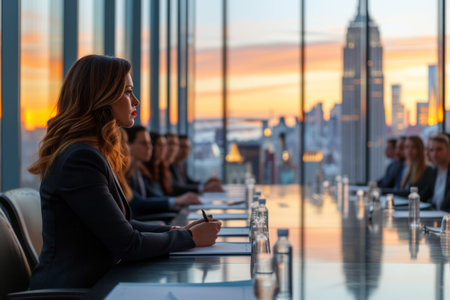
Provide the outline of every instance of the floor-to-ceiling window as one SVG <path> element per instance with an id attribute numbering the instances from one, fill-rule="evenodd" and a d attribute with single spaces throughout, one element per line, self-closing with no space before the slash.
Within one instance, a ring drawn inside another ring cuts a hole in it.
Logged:
<path id="1" fill-rule="evenodd" d="M 254 173 L 258 183 L 273 184 L 280 184 L 298 183 L 299 155 L 299 79 L 300 69 L 299 62 L 299 1 L 293 0 L 280 2 L 271 0 L 250 1 L 228 0 L 228 31 L 227 42 L 228 46 L 227 85 L 227 154 L 226 158 L 227 182 L 234 183 L 244 183 L 246 170 Z"/>
<path id="2" fill-rule="evenodd" d="M 213 0 L 209 1 L 197 1 L 196 6 L 196 32 L 195 47 L 196 51 L 195 56 L 196 60 L 195 65 L 196 74 L 195 89 L 195 110 L 194 133 L 192 144 L 192 149 L 194 160 L 194 171 L 193 175 L 198 179 L 206 179 L 213 175 L 221 176 L 222 172 L 222 156 L 223 151 L 222 138 L 222 85 L 221 81 L 222 67 L 221 63 L 222 61 L 221 51 L 222 41 L 222 0 Z"/>
<path id="3" fill-rule="evenodd" d="M 81 57 L 91 54 L 103 54 L 104 50 L 103 40 L 104 32 L 104 0 L 97 0 L 93 1 L 89 0 L 78 0 L 79 19 L 78 26 L 78 56 Z"/>
<path id="4" fill-rule="evenodd" d="M 21 132 L 22 136 L 21 173 L 21 185 L 37 188 L 40 182 L 38 177 L 30 174 L 27 170 L 28 165 L 35 160 L 39 142 L 45 133 L 47 120 L 54 115 L 57 99 L 63 76 L 62 71 L 62 1 L 56 0 L 35 1 L 23 0 L 21 4 L 21 85 L 20 89 L 21 101 Z"/>

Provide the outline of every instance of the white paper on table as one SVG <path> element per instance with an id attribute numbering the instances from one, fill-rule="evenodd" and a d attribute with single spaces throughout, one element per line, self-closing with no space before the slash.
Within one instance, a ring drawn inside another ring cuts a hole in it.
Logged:
<path id="1" fill-rule="evenodd" d="M 249 236 L 249 231 L 250 231 L 249 227 L 222 227 L 219 232 L 218 235 L 219 236 Z"/>
<path id="2" fill-rule="evenodd" d="M 441 218 L 446 215 L 449 215 L 449 213 L 442 211 L 439 210 L 435 211 L 420 211 L 420 218 Z M 409 216 L 409 211 L 396 211 L 392 213 L 392 217 L 395 218 L 408 218 Z"/>
<path id="3" fill-rule="evenodd" d="M 425 226 L 426 230 L 434 233 L 441 233 L 441 227 Z"/>
<path id="4" fill-rule="evenodd" d="M 183 251 L 176 252 L 172 252 L 169 254 L 175 256 L 198 255 L 251 255 L 251 243 L 243 243 L 223 242 L 219 242 L 209 247 L 198 247 L 190 249 Z"/>
<path id="5" fill-rule="evenodd" d="M 394 206 L 395 207 L 403 207 L 401 206 L 407 207 L 409 203 L 409 200 L 406 198 L 398 196 L 394 196 L 393 202 Z M 380 201 L 381 207 L 386 208 L 387 206 L 387 197 L 388 196 L 384 195 L 380 197 Z M 432 204 L 431 203 L 421 202 L 420 203 L 420 209 L 426 209 L 431 208 Z"/>
<path id="6" fill-rule="evenodd" d="M 213 218 L 220 220 L 244 220 L 248 219 L 248 213 L 246 212 L 244 213 L 221 213 L 213 214 Z M 188 220 L 196 220 L 204 217 L 201 213 L 190 213 L 187 217 Z M 208 215 L 208 212 L 205 213 Z"/>
<path id="7" fill-rule="evenodd" d="M 204 204 L 209 204 L 215 202 L 225 203 L 230 202 L 238 202 L 242 203 L 246 201 L 245 200 L 243 196 L 231 197 L 211 197 L 199 196 L 199 200 Z"/>
<path id="8" fill-rule="evenodd" d="M 232 204 L 234 205 L 226 204 L 202 204 L 190 205 L 189 208 L 190 211 L 194 211 L 202 209 L 246 209 L 246 207 L 245 203 L 241 204 Z"/>
<path id="9" fill-rule="evenodd" d="M 214 298 L 214 300 L 256 300 L 253 291 L 252 280 L 229 282 L 217 283 L 180 283 L 176 284 L 172 283 L 134 283 L 120 282 L 108 295 L 105 299 L 108 300 L 129 299 L 142 300 L 152 299 L 173 300 L 194 300 Z"/>

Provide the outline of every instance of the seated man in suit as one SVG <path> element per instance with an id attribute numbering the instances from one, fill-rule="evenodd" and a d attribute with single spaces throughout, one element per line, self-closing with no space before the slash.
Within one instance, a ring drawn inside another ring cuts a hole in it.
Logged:
<path id="1" fill-rule="evenodd" d="M 401 178 L 401 172 L 403 168 L 405 159 L 404 152 L 405 137 L 401 136 L 403 137 L 398 138 L 398 142 L 396 139 L 388 139 L 385 151 L 385 155 L 392 160 L 386 169 L 386 171 L 383 177 L 377 181 L 378 186 L 382 188 L 394 188 L 395 185 L 398 178 Z"/>
<path id="2" fill-rule="evenodd" d="M 180 187 L 184 186 L 186 189 L 200 193 L 205 192 L 221 192 L 223 191 L 220 180 L 216 177 L 212 177 L 204 183 L 197 181 L 193 180 L 188 176 L 186 166 L 186 160 L 189 155 L 191 146 L 187 136 L 181 135 L 177 137 L 179 148 L 177 154 L 174 158 L 174 162 L 171 163 L 170 168 L 171 175 L 172 179 L 172 184 L 175 186 Z M 168 143 L 175 142 L 175 138 L 173 136 L 169 138 Z M 167 156 L 171 156 L 169 152 Z"/>
<path id="3" fill-rule="evenodd" d="M 438 209 L 448 211 L 450 212 L 450 149 L 450 141 L 447 135 L 439 134 L 430 138 L 428 149 L 431 161 L 436 166 L 434 170 L 434 181 L 432 203 Z"/>

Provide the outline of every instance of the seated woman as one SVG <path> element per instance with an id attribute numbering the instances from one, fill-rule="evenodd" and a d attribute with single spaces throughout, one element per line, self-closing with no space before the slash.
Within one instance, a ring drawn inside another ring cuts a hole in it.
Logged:
<path id="1" fill-rule="evenodd" d="M 128 145 L 130 156 L 130 165 L 126 173 L 126 177 L 133 194 L 130 204 L 134 214 L 137 217 L 154 213 L 173 211 L 182 206 L 199 203 L 198 197 L 194 194 L 190 193 L 177 197 L 162 196 L 160 192 L 155 192 L 150 180 L 150 174 L 143 164 L 149 161 L 152 156 L 152 146 L 150 136 L 145 127 L 138 125 L 133 127 L 124 129 L 128 138 Z"/>
<path id="2" fill-rule="evenodd" d="M 30 289 L 61 288 L 88 288 L 92 286 L 115 265 L 133 261 L 147 259 L 198 246 L 214 245 L 221 223 L 197 221 L 181 229 L 172 230 L 170 226 L 150 225 L 131 220 L 128 202 L 122 190 L 117 174 L 123 171 L 124 161 L 120 145 L 119 127 L 132 127 L 136 113 L 136 106 L 140 103 L 133 93 L 133 82 L 131 76 L 131 64 L 126 60 L 107 56 L 89 55 L 80 59 L 71 67 L 63 83 L 57 105 L 56 116 L 49 120 L 47 131 L 40 145 L 38 160 L 28 168 L 31 173 L 40 175 L 42 179 L 40 190 L 42 206 L 43 236 L 43 248 L 39 258 L 39 263 L 33 271 L 30 281 Z"/>
<path id="3" fill-rule="evenodd" d="M 383 189 L 383 193 L 393 193 L 400 196 L 407 197 L 410 192 L 410 187 L 417 186 L 422 200 L 421 201 L 427 202 L 431 197 L 433 192 L 433 171 L 431 167 L 426 165 L 424 149 L 424 144 L 420 137 L 416 136 L 410 136 L 406 138 L 404 151 L 405 153 L 405 166 L 400 174 L 401 178 L 399 188 L 397 189 Z"/>

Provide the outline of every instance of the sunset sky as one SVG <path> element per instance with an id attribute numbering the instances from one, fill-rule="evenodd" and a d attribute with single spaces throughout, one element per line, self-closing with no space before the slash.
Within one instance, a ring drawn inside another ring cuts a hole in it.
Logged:
<path id="1" fill-rule="evenodd" d="M 229 0 L 229 82 L 229 116 L 234 117 L 277 118 L 281 115 L 291 119 L 299 114 L 299 18 L 300 12 L 299 1 L 284 0 L 282 5 L 273 0 Z M 415 124 L 416 101 L 428 101 L 428 64 L 437 64 L 437 29 L 436 4 L 425 1 L 396 1 L 378 0 L 370 2 L 371 17 L 379 27 L 383 46 L 384 64 L 384 96 L 387 122 L 390 124 L 391 84 L 402 84 L 403 94 L 402 101 L 410 112 L 410 122 Z M 57 18 L 49 19 L 51 0 L 36 5 L 31 1 L 22 1 L 22 62 L 21 79 L 22 117 L 27 129 L 44 126 L 54 107 L 61 82 L 61 50 L 55 41 L 60 35 L 58 29 L 51 25 L 61 21 Z M 356 14 L 357 2 L 353 0 L 325 1 L 306 1 L 306 107 L 307 111 L 319 102 L 323 102 L 326 119 L 333 104 L 341 102 L 342 55 L 347 27 Z M 221 30 L 221 1 L 197 0 L 196 19 L 196 81 L 195 118 L 221 118 Z M 144 121 L 149 119 L 149 91 L 148 28 L 143 28 L 143 56 L 141 101 Z M 96 51 L 95 36 L 92 30 L 96 21 L 92 13 L 80 14 L 84 20 L 80 32 L 80 55 Z M 82 1 L 79 8 L 83 11 L 96 11 L 87 1 Z M 148 3 L 144 1 L 143 11 L 147 12 Z M 119 45 L 122 38 L 119 27 Z M 164 100 L 161 109 L 166 106 Z"/>

